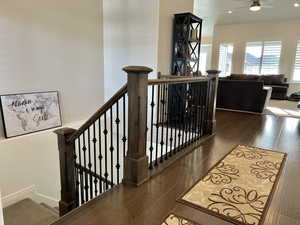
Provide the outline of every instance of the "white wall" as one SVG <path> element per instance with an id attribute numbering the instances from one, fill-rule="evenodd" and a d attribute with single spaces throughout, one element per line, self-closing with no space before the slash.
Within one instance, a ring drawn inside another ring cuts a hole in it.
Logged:
<path id="1" fill-rule="evenodd" d="M 103 55 L 102 6 L 101 0 L 53 0 L 49 1 L 41 0 L 28 0 L 24 1 L 14 0 L 1 0 L 0 5 L 0 94 L 40 91 L 58 90 L 60 95 L 62 114 L 64 124 L 86 119 L 102 105 L 104 96 Z M 0 185 L 4 199 L 13 198 L 11 194 L 34 185 L 39 193 L 57 199 L 60 192 L 58 156 L 56 138 L 54 134 L 50 131 L 43 132 L 12 139 L 4 140 L 1 126 L 0 149 Z"/>
<path id="2" fill-rule="evenodd" d="M 4 225 L 3 216 L 3 212 L 2 207 L 3 209 L 2 205 L 1 190 L 0 191 L 0 225 Z"/>
<path id="3" fill-rule="evenodd" d="M 159 6 L 159 0 L 130 0 L 126 1 L 122 0 L 108 0 L 103 2 L 104 22 L 104 63 L 105 85 L 105 99 L 109 99 L 119 88 L 127 82 L 127 75 L 122 71 L 122 67 L 130 65 L 147 66 L 153 68 L 155 72 L 150 76 L 154 77 L 157 69 L 158 34 Z"/>
<path id="4" fill-rule="evenodd" d="M 159 21 L 159 37 L 158 50 L 159 48 L 158 55 L 158 70 L 164 74 L 171 74 L 172 46 L 173 38 L 172 40 L 173 32 L 173 22 L 174 14 L 180 13 L 193 12 L 194 6 L 194 0 L 160 0 Z"/>
<path id="5" fill-rule="evenodd" d="M 264 22 L 245 24 L 219 25 L 215 26 L 213 42 L 212 68 L 218 68 L 219 49 L 220 43 L 234 43 L 233 65 L 232 72 L 235 73 L 242 73 L 244 66 L 244 58 L 246 42 L 261 41 L 282 41 L 282 47 L 280 73 L 286 74 L 287 78 L 291 81 L 295 59 L 297 41 L 300 40 L 300 20 L 291 20 L 285 21 Z M 300 91 L 300 84 L 292 83 L 288 93 Z"/>

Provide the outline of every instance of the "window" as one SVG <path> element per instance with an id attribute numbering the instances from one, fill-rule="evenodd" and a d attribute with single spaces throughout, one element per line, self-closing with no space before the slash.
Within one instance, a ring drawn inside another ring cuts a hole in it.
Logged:
<path id="1" fill-rule="evenodd" d="M 245 74 L 278 74 L 279 72 L 280 59 L 281 51 L 281 41 L 272 41 L 268 42 L 251 42 L 247 43 L 246 48 L 245 56 L 244 71 Z"/>
<path id="2" fill-rule="evenodd" d="M 296 51 L 295 64 L 294 69 L 293 80 L 296 81 L 300 81 L 300 41 L 298 41 L 297 49 Z"/>
<path id="3" fill-rule="evenodd" d="M 219 76 L 223 76 L 230 75 L 232 67 L 232 63 L 233 49 L 233 45 L 231 44 L 222 44 L 220 45 L 219 60 L 219 70 L 221 71 L 221 75 Z"/>
<path id="4" fill-rule="evenodd" d="M 203 44 L 205 45 L 201 45 L 200 56 L 200 63 L 199 68 L 202 74 L 205 74 L 208 69 L 210 69 L 210 63 L 211 57 L 212 45 L 208 44 Z"/>

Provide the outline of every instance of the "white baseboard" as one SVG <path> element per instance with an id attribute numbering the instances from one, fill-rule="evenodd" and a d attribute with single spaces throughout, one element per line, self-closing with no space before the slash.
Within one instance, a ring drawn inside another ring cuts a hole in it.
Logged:
<path id="1" fill-rule="evenodd" d="M 2 196 L 2 200 L 3 208 L 4 208 L 8 206 L 18 202 L 24 199 L 28 198 L 32 198 L 34 194 L 35 190 L 35 186 L 33 185 L 26 188 L 20 190 L 16 192 L 3 197 Z"/>
<path id="2" fill-rule="evenodd" d="M 38 203 L 44 203 L 51 207 L 58 207 L 59 203 L 59 200 L 53 198 L 42 194 L 37 192 L 35 192 L 32 199 L 33 200 Z"/>
<path id="3" fill-rule="evenodd" d="M 2 200 L 3 208 L 18 202 L 24 199 L 29 198 L 38 203 L 44 203 L 52 207 L 57 207 L 58 205 L 59 200 L 53 198 L 40 193 L 36 191 L 36 189 L 35 185 L 33 185 L 26 188 L 20 190 L 16 192 L 3 197 Z"/>

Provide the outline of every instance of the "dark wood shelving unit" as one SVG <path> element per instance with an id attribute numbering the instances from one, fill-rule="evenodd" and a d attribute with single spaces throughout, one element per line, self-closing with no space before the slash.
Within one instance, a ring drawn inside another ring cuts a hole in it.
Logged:
<path id="1" fill-rule="evenodd" d="M 199 67 L 200 49 L 201 45 L 202 25 L 202 19 L 196 16 L 191 13 L 184 13 L 180 14 L 175 14 L 173 32 L 173 46 L 172 63 L 171 67 L 172 75 L 184 76 L 200 75 Z"/>

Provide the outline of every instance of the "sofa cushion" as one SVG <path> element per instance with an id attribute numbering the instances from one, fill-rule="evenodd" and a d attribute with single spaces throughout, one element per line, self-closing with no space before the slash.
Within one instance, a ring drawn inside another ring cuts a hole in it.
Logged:
<path id="1" fill-rule="evenodd" d="M 230 79 L 233 80 L 253 80 L 251 81 L 255 80 L 259 80 L 260 76 L 256 75 L 240 74 L 231 74 Z"/>
<path id="2" fill-rule="evenodd" d="M 278 75 L 264 75 L 260 76 L 260 80 L 264 82 L 265 85 L 279 85 L 284 83 L 285 79 L 284 75 L 282 74 Z"/>

